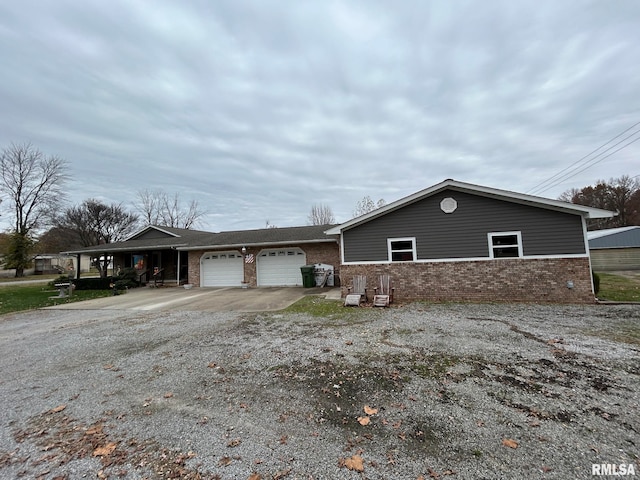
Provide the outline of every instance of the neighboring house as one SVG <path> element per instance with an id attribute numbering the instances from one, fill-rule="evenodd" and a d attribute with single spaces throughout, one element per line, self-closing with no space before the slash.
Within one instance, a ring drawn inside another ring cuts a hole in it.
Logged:
<path id="1" fill-rule="evenodd" d="M 130 267 L 137 268 L 141 281 L 150 282 L 152 273 L 156 268 L 161 271 L 164 281 L 171 281 L 205 287 L 238 286 L 245 282 L 252 286 L 302 286 L 301 266 L 308 264 L 328 264 L 338 268 L 339 256 L 337 239 L 328 236 L 323 232 L 332 225 L 313 226 L 237 231 L 215 233 L 156 226 L 149 226 L 121 242 L 80 249 L 69 253 L 90 253 L 97 256 L 113 255 L 115 269 Z"/>
<path id="2" fill-rule="evenodd" d="M 592 231 L 587 233 L 592 264 L 592 268 L 596 271 L 629 270 L 636 270 L 640 269 L 640 226 L 629 226 L 623 227 Z"/>
<path id="3" fill-rule="evenodd" d="M 374 286 L 380 274 L 390 274 L 395 288 L 394 300 L 478 301 L 593 302 L 594 298 L 589 255 L 586 237 L 586 219 L 612 217 L 616 213 L 598 209 L 450 180 L 433 186 L 328 230 L 327 234 L 340 236 L 342 286 L 346 289 L 354 275 L 366 275 L 369 287 Z"/>

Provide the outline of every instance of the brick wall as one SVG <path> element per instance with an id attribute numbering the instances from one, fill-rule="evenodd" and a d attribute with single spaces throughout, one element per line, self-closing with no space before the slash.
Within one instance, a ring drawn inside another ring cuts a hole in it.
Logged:
<path id="1" fill-rule="evenodd" d="M 588 258 L 567 258 L 563 259 L 504 259 L 487 261 L 379 264 L 369 265 L 341 265 L 341 275 L 342 295 L 346 295 L 346 287 L 351 284 L 354 275 L 366 275 L 368 284 L 373 288 L 380 274 L 390 274 L 395 288 L 394 301 L 422 300 L 433 301 L 472 301 L 574 303 L 594 303 L 595 299 L 592 290 L 591 275 Z M 573 288 L 567 288 L 567 281 L 573 282 Z"/>
<path id="2" fill-rule="evenodd" d="M 285 249 L 295 247 L 301 248 L 305 252 L 307 264 L 312 264 L 321 263 L 333 265 L 337 272 L 339 265 L 339 247 L 337 243 L 327 242 L 320 243 L 280 245 L 271 247 L 267 246 L 259 247 L 247 247 L 247 254 L 254 254 L 254 262 L 249 264 L 244 263 L 245 271 L 245 277 L 247 281 L 253 287 L 257 286 L 257 272 L 256 265 L 258 253 L 265 249 L 276 248 Z M 200 260 L 203 254 L 215 250 L 197 250 L 188 252 L 188 274 L 189 282 L 199 287 L 200 283 Z M 226 251 L 233 250 L 239 253 L 242 251 L 239 249 L 223 249 L 219 251 Z"/>

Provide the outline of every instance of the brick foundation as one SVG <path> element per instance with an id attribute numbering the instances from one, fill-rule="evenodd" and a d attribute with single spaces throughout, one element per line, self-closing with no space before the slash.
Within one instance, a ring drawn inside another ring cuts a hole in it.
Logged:
<path id="1" fill-rule="evenodd" d="M 343 297 L 354 275 L 366 275 L 368 283 L 373 287 L 377 281 L 378 274 L 390 274 L 395 290 L 394 301 L 426 300 L 431 301 L 530 302 L 559 303 L 595 303 L 595 298 L 592 289 L 591 274 L 588 258 L 566 258 L 564 259 L 502 259 L 498 260 L 421 263 L 404 263 L 361 265 L 341 265 L 341 281 Z M 566 287 L 569 281 L 573 282 L 573 288 Z"/>

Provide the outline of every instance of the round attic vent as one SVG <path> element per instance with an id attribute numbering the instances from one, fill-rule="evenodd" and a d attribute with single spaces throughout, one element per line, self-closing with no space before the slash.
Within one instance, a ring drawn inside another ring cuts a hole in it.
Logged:
<path id="1" fill-rule="evenodd" d="M 448 197 L 446 197 L 441 201 L 440 206 L 441 210 L 445 213 L 449 214 L 454 212 L 457 208 L 457 202 L 454 198 Z"/>

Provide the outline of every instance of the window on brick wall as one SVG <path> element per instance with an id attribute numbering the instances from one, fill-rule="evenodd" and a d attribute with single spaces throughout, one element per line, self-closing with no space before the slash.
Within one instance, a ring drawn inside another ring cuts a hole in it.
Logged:
<path id="1" fill-rule="evenodd" d="M 522 240 L 520 231 L 515 231 L 511 232 L 493 232 L 488 234 L 489 252 L 491 258 L 518 258 L 523 256 L 522 249 Z"/>
<path id="2" fill-rule="evenodd" d="M 416 257 L 416 243 L 415 238 L 412 237 L 408 238 L 393 238 L 387 239 L 388 245 L 388 257 L 390 262 L 415 261 Z"/>

